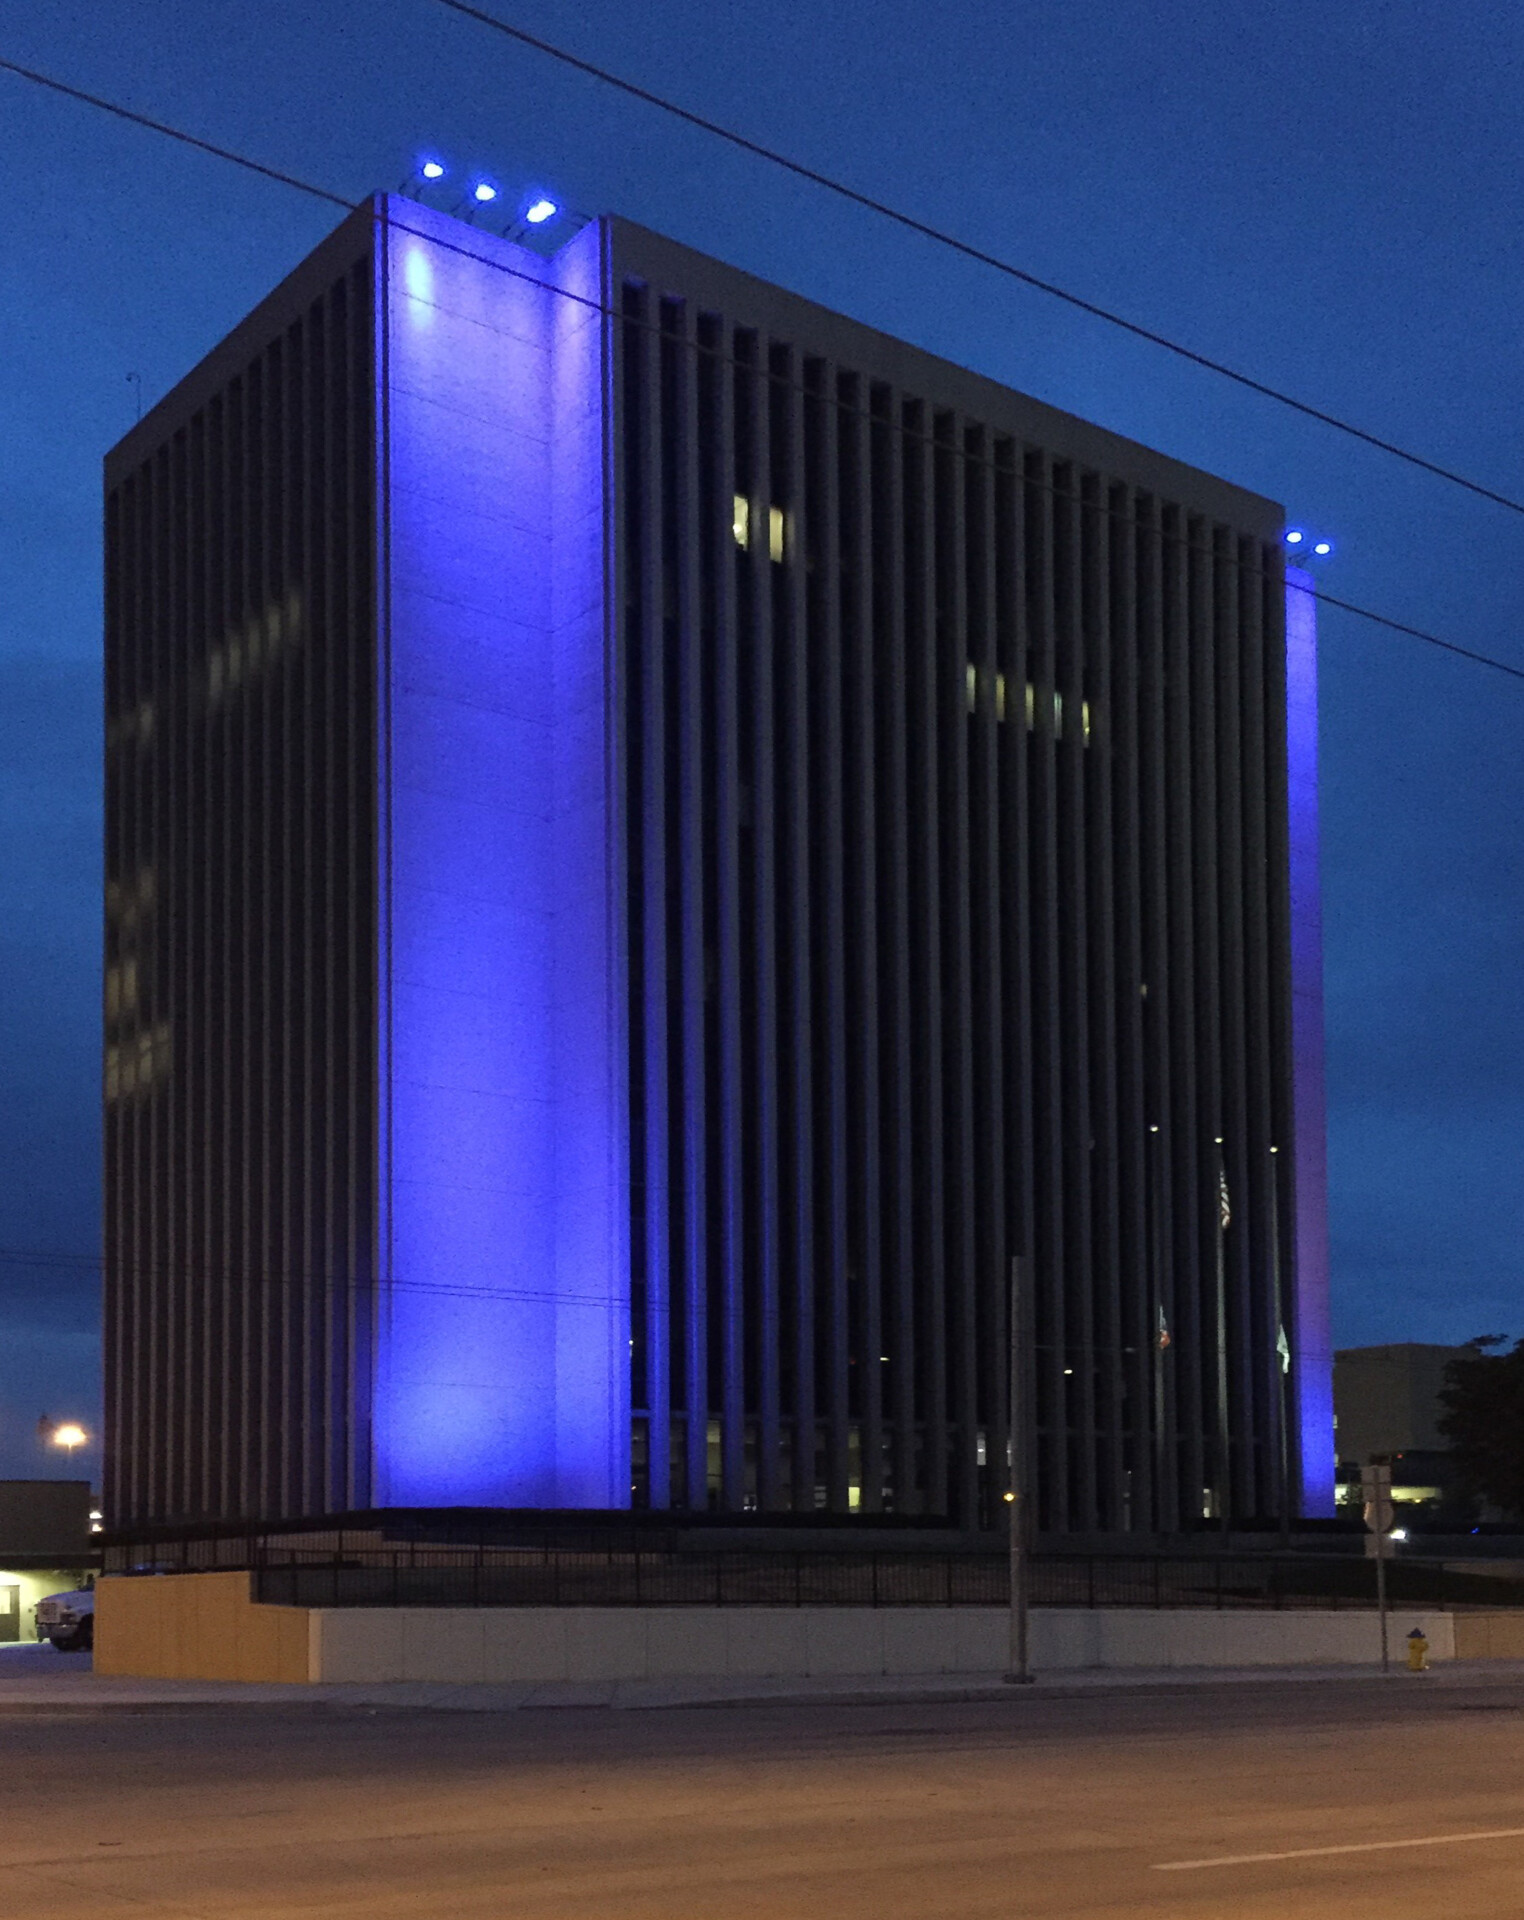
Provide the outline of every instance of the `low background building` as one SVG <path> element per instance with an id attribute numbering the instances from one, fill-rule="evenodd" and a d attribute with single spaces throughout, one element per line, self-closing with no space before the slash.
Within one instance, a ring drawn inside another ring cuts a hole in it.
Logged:
<path id="1" fill-rule="evenodd" d="M 1392 1456 L 1394 1501 L 1438 1515 L 1453 1499 L 1453 1481 L 1447 1441 L 1439 1429 L 1440 1395 L 1449 1363 L 1473 1350 L 1467 1347 L 1420 1343 L 1397 1343 L 1336 1351 L 1334 1359 L 1335 1438 L 1340 1470 L 1340 1502 L 1348 1506 L 1359 1503 L 1359 1470 L 1374 1457 Z"/>
<path id="2" fill-rule="evenodd" d="M 0 1482 L 0 1645 L 33 1638 L 35 1603 L 45 1595 L 81 1585 L 94 1562 L 92 1527 L 97 1526 L 91 1486 L 87 1481 L 17 1480 Z"/>

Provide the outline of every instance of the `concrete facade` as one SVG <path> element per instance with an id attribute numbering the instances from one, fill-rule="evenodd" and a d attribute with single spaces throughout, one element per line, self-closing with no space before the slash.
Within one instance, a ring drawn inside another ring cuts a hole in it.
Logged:
<path id="1" fill-rule="evenodd" d="M 381 231 L 380 308 L 385 334 L 377 437 L 386 454 L 379 773 L 382 1126 L 379 1131 L 383 1301 L 376 1328 L 374 1493 L 377 1504 L 616 1508 L 629 1504 L 629 1313 L 618 1200 L 619 1042 L 609 981 L 611 856 L 605 629 L 604 377 L 599 337 L 603 228 L 589 225 L 557 258 L 552 286 L 525 274 L 520 249 L 481 237 L 459 246 L 459 224 L 417 207 Z"/>
<path id="2" fill-rule="evenodd" d="M 463 1507 L 944 1517 L 968 1532 L 1004 1529 L 1010 1256 L 1031 1252 L 1031 1495 L 1040 1532 L 1140 1534 L 1330 1508 L 1316 809 L 1315 621 L 1306 582 L 1286 600 L 1280 507 L 610 216 L 566 235 L 551 258 L 403 197 L 378 195 L 347 220 L 112 451 L 106 467 L 106 1525 L 118 1538 L 144 1525 Z"/>
<path id="3" fill-rule="evenodd" d="M 96 1671 L 121 1676 L 341 1683 L 404 1681 L 467 1684 L 677 1678 L 991 1674 L 1007 1661 L 1008 1615 L 1000 1608 L 301 1609 L 266 1606 L 250 1600 L 248 1574 L 103 1579 L 97 1592 Z M 1197 1609 L 1038 1609 L 1032 1616 L 1033 1665 L 1040 1671 L 1143 1667 L 1195 1668 L 1373 1663 L 1379 1658 L 1379 1623 L 1371 1611 L 1214 1612 Z M 1423 1628 L 1435 1661 L 1524 1652 L 1524 1618 L 1403 1609 L 1390 1616 L 1393 1655 L 1414 1626 Z"/>
<path id="4" fill-rule="evenodd" d="M 738 1678 L 997 1673 L 1007 1663 L 1008 1617 L 1003 1609 L 804 1609 L 708 1609 L 314 1611 L 312 1678 L 331 1682 L 396 1680 L 463 1682 L 629 1680 L 705 1676 Z M 1229 1668 L 1373 1662 L 1379 1659 L 1379 1621 L 1369 1612 L 1205 1613 L 1199 1610 L 1041 1609 L 1032 1615 L 1032 1659 L 1037 1671 L 1143 1667 Z M 1457 1658 L 1452 1615 L 1406 1611 L 1391 1620 L 1393 1657 L 1402 1658 L 1398 1642 L 1417 1624 L 1430 1640 L 1430 1659 Z"/>

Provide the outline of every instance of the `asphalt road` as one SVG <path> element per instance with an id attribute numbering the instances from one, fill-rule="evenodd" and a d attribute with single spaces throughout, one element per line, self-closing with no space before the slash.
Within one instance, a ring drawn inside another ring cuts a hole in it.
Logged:
<path id="1" fill-rule="evenodd" d="M 1189 1916 L 1193 1920 L 1444 1920 L 1524 1913 L 1524 1686 L 1435 1684 L 1402 1676 L 1386 1682 L 1172 1688 L 1152 1693 L 1021 1696 L 996 1704 L 622 1712 L 571 1710 L 491 1714 L 242 1709 L 0 1714 L 0 1874 L 5 1920 L 129 1920 L 136 1914 L 227 1920 L 492 1916 L 494 1920 L 977 1920 L 987 1916 Z"/>

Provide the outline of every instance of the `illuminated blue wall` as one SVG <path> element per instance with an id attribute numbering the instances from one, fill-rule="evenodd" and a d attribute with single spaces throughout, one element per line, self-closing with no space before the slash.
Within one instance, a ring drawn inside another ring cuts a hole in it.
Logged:
<path id="1" fill-rule="evenodd" d="M 625 1506 L 629 1504 L 628 1304 L 620 1197 L 625 1177 L 613 944 L 606 618 L 604 233 L 589 226 L 551 262 L 404 200 L 388 200 L 380 224 L 382 488 L 382 1285 L 374 1400 L 375 1497 L 379 1505 Z"/>
<path id="2" fill-rule="evenodd" d="M 1292 1029 L 1295 1145 L 1297 1337 L 1293 1363 L 1296 1407 L 1300 1433 L 1303 1512 L 1311 1517 L 1334 1514 L 1335 1457 L 1329 1288 L 1322 931 L 1318 797 L 1317 625 L 1311 575 L 1288 568 L 1286 611 L 1287 731 L 1293 1008 Z"/>

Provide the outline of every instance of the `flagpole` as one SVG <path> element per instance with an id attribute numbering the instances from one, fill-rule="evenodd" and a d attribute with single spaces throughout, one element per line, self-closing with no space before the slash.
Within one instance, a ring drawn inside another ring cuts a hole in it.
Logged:
<path id="1" fill-rule="evenodd" d="M 1154 1310 L 1149 1335 L 1153 1397 L 1154 1473 L 1153 1528 L 1160 1533 L 1165 1530 L 1166 1501 L 1165 1496 L 1165 1351 L 1170 1341 L 1163 1296 L 1161 1207 L 1157 1186 L 1157 1155 L 1154 1145 L 1160 1129 L 1152 1123 L 1144 1137 L 1145 1179 L 1145 1255 L 1149 1272 L 1149 1290 Z"/>
<path id="2" fill-rule="evenodd" d="M 1290 1354 L 1285 1322 L 1285 1295 L 1281 1262 L 1278 1149 L 1273 1145 L 1269 1146 L 1270 1244 L 1277 1334 L 1275 1360 L 1278 1391 L 1280 1462 L 1280 1528 L 1283 1544 L 1290 1544 L 1293 1496 L 1291 1477 L 1289 1372 Z"/>
<path id="3" fill-rule="evenodd" d="M 1225 1535 L 1230 1531 L 1232 1498 L 1230 1475 L 1227 1330 L 1226 1233 L 1231 1216 L 1223 1137 L 1216 1137 L 1218 1172 L 1216 1254 L 1216 1313 L 1218 1436 L 1218 1492 L 1221 1530 Z"/>
<path id="4" fill-rule="evenodd" d="M 1028 1462 L 1026 1394 L 1022 1391 L 1026 1352 L 1026 1260 L 1014 1255 L 1010 1261 L 1008 1418 L 1010 1483 L 1006 1497 L 1009 1508 L 1009 1657 L 1004 1679 L 1008 1684 L 1030 1684 L 1033 1680 L 1029 1652 L 1029 1569 L 1027 1547 L 1030 1482 Z"/>

